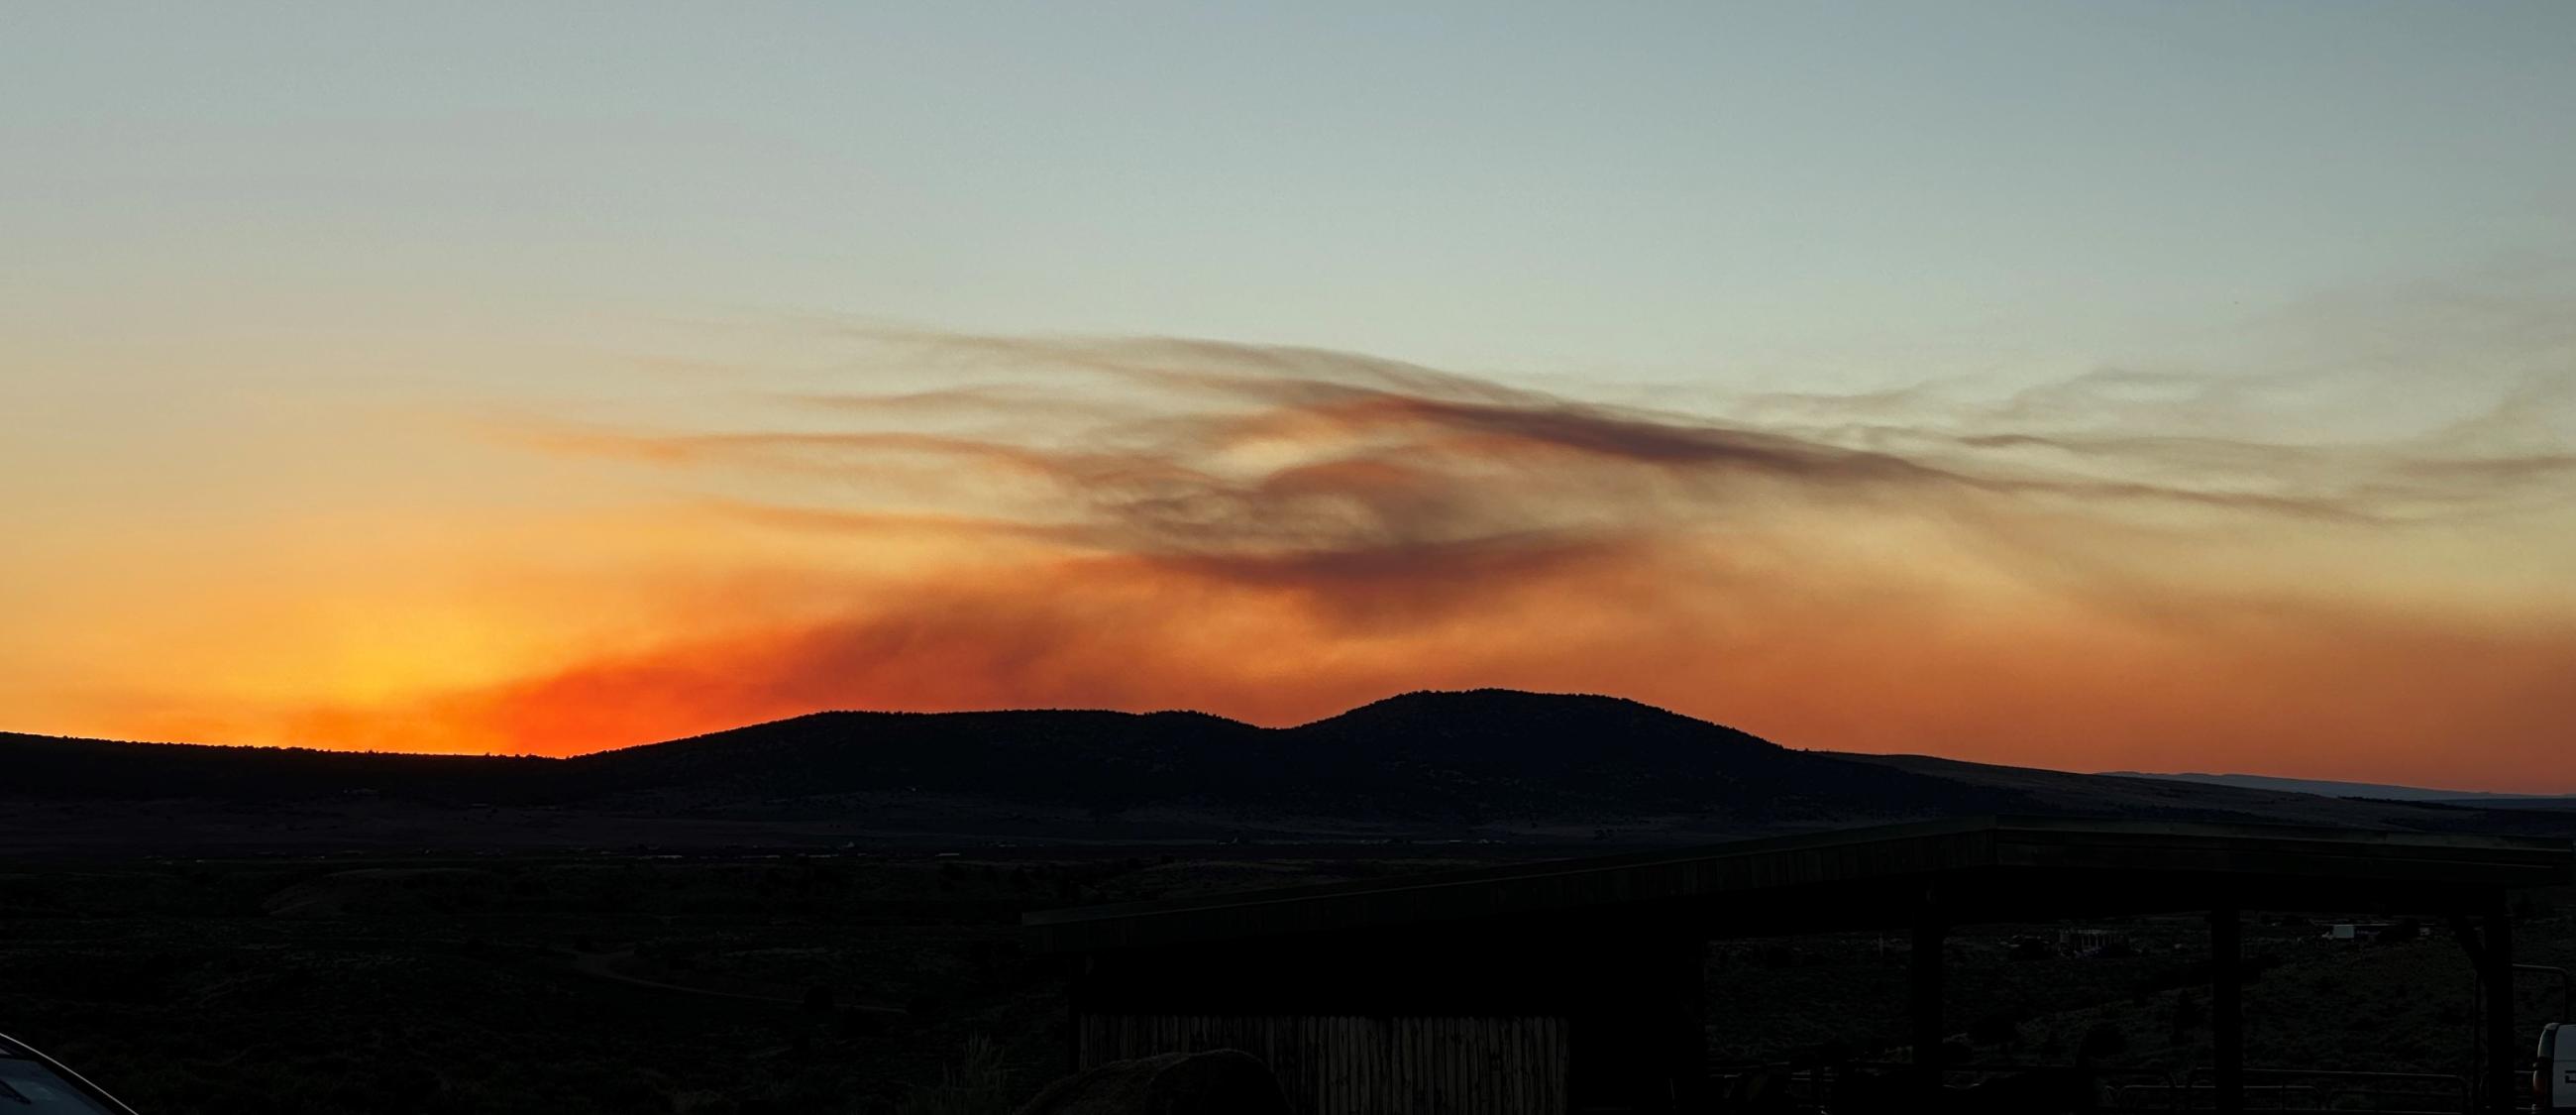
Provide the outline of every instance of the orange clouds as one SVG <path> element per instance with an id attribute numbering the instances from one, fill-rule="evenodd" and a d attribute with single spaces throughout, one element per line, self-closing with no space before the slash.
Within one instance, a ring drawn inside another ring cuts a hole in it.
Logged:
<path id="1" fill-rule="evenodd" d="M 2308 444 L 2223 435 L 2136 410 L 2137 382 L 2109 376 L 1978 408 L 1904 396 L 1754 401 L 1743 420 L 1598 404 L 1347 353 L 1169 340 L 1077 341 L 911 336 L 869 338 L 871 367 L 936 371 L 932 390 L 780 390 L 757 418 L 646 429 L 543 426 L 513 442 L 673 494 L 658 513 L 691 541 L 631 573 L 629 636 L 512 680 L 391 700 L 254 707 L 232 722 L 269 739 L 341 746 L 566 753 L 682 735 L 826 708 L 1193 707 L 1268 723 L 1294 722 L 1405 689 L 1488 685 L 1617 693 L 1742 727 L 1796 746 L 1912 751 L 2075 768 L 2220 768 L 2522 788 L 2576 788 L 2555 758 L 2576 702 L 2576 535 L 2567 510 L 2576 454 L 2457 430 L 2409 441 Z M 668 592 L 675 578 L 724 591 Z"/>

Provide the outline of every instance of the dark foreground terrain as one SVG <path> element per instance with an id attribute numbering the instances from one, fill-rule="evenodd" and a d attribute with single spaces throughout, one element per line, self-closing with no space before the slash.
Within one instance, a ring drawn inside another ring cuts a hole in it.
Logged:
<path id="1" fill-rule="evenodd" d="M 55 862 L 0 874 L 0 1029 L 57 1055 L 149 1115 L 192 1112 L 823 1112 L 1007 1110 L 1056 1073 L 1063 1061 L 1061 981 L 1021 953 L 1017 917 L 1024 908 L 1437 868 L 1443 860 L 1306 854 L 1285 860 L 1180 860 L 1152 853 L 1043 858 L 906 853 L 899 856 L 484 858 L 466 860 Z"/>
<path id="2" fill-rule="evenodd" d="M 1017 919 L 1029 909 L 1324 881 L 1834 827 L 1980 814 L 2308 824 L 2423 831 L 2576 837 L 2576 812 L 2514 805 L 2357 800 L 2269 789 L 1802 751 L 1624 700 L 1494 692 L 1411 694 L 1298 728 L 1267 729 L 1190 713 L 827 714 L 569 760 L 376 755 L 0 737 L 0 1029 L 60 1056 L 150 1115 L 247 1112 L 850 1113 L 989 1115 L 1012 1110 L 1064 1067 L 1064 975 L 1023 952 Z M 1977 1062 L 2092 1063 L 2150 1088 L 2206 1060 L 2202 927 L 2188 920 L 2105 923 L 2069 942 L 2052 927 L 1982 927 L 1952 937 L 1953 1030 Z M 2465 1072 L 2473 995 L 2467 965 L 2444 932 L 2389 918 L 2383 943 L 2334 942 L 2308 920 L 2263 922 L 2248 929 L 2250 1060 L 2256 1066 L 2445 1074 Z M 1730 1064 L 1885 1056 L 1904 1039 L 1905 940 L 1840 936 L 1711 945 L 1707 966 L 1712 1048 Z M 2525 909 L 2524 958 L 2576 965 L 2564 895 Z M 2563 1010 L 2535 987 L 2522 1033 Z"/>
<path id="3" fill-rule="evenodd" d="M 243 1112 L 1006 1113 L 1062 1068 L 1062 978 L 1022 953 L 1015 920 L 1027 908 L 1432 870 L 1480 861 L 1471 846 L 1447 855 L 1385 849 L 906 853 L 817 856 L 490 856 L 459 859 L 55 861 L 0 874 L 0 1028 L 61 1056 L 151 1115 Z M 2091 1062 L 2151 1082 L 2205 1063 L 2208 1037 L 2199 921 L 2145 919 L 2083 926 L 2102 935 L 2061 945 L 2056 927 L 1987 926 L 1952 939 L 1954 1030 L 1980 1061 Z M 2468 965 L 2438 927 L 2392 924 L 2383 943 L 2327 941 L 2326 927 L 2299 918 L 2250 926 L 2249 1060 L 2254 1066 L 2463 1073 L 2473 1007 Z M 1828 1049 L 1865 1059 L 1903 1041 L 1904 938 L 1846 935 L 1712 944 L 1706 969 L 1713 1050 L 1726 1063 L 1806 1059 Z M 2576 965 L 2576 930 L 2560 894 L 2525 907 L 2522 953 L 2536 964 Z M 2526 1030 L 2559 1009 L 2543 980 L 2525 995 Z"/>

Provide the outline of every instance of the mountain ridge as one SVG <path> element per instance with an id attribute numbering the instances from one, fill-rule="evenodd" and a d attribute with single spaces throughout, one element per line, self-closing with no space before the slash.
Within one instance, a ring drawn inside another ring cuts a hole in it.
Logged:
<path id="1" fill-rule="evenodd" d="M 2108 776 L 2190 782 L 2245 788 L 2282 790 L 2328 796 L 2404 801 L 2449 802 L 2491 801 L 2501 803 L 2556 800 L 2568 795 L 2453 789 L 2397 784 L 2237 773 L 2177 772 L 2150 772 L 2118 770 L 2099 772 Z"/>
<path id="2" fill-rule="evenodd" d="M 1749 733 L 1619 697 L 1487 689 L 1404 693 L 1301 724 L 1272 728 L 1193 711 L 1019 710 L 931 713 L 831 711 L 568 758 L 454 756 L 128 743 L 0 734 L 0 796 L 48 808 L 0 811 L 0 848 L 56 838 L 42 826 L 87 826 L 111 843 L 110 813 L 181 842 L 350 841 L 456 847 L 503 839 L 534 845 L 809 842 L 972 838 L 996 841 L 1435 839 L 1696 841 L 1847 825 L 1993 813 L 2554 834 L 2576 830 L 2576 813 L 2348 799 L 2257 788 L 1996 766 L 1925 756 L 1865 755 L 1789 748 Z"/>

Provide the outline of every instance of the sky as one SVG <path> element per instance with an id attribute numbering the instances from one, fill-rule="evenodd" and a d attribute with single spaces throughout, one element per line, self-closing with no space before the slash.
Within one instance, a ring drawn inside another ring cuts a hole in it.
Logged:
<path id="1" fill-rule="evenodd" d="M 2576 9 L 2562 4 L 1640 5 L 60 4 L 12 7 L 0 62 L 0 729 L 124 738 L 464 752 L 574 754 L 828 708 L 1189 707 L 1280 725 L 1410 689 L 1494 686 L 1620 694 L 1815 749 L 1918 752 L 2069 769 L 2227 770 L 2508 790 L 2576 791 L 2576 135 Z"/>

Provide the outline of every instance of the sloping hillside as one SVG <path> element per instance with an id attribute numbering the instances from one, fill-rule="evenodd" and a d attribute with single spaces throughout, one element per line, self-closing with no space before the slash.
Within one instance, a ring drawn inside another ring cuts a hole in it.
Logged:
<path id="1" fill-rule="evenodd" d="M 1872 756 L 1791 750 L 1742 732 L 1623 699 L 1488 690 L 1401 695 L 1302 726 L 1271 729 L 1198 713 L 1039 710 L 934 714 L 826 713 L 572 759 L 445 757 L 145 744 L 0 735 L 0 796 L 19 802 L 0 822 L 35 840 L 86 827 L 94 844 L 148 832 L 161 842 L 401 844 L 412 847 L 808 843 L 900 838 L 1109 841 L 1427 838 L 1701 840 L 1763 832 L 1978 814 L 2038 814 L 2556 834 L 2576 830 L 2576 813 L 2341 799 L 2280 791 L 1999 767 L 1912 756 Z"/>
<path id="2" fill-rule="evenodd" d="M 0 795 L 55 800 L 124 800 L 203 799 L 235 801 L 278 801 L 361 794 L 379 794 L 441 802 L 533 800 L 554 795 L 555 761 L 539 758 L 394 754 L 286 748 L 121 742 L 0 732 Z"/>
<path id="3" fill-rule="evenodd" d="M 1732 823 L 2009 811 L 2030 804 L 2017 792 L 1787 749 L 1744 733 L 1629 701 L 1596 697 L 1482 691 L 1402 695 L 1301 727 L 1266 729 L 1196 713 L 1024 712 L 937 714 L 831 713 L 571 760 L 571 785 L 588 795 L 712 801 L 749 795 L 771 798 L 878 792 L 954 795 L 1112 814 L 1147 808 L 1182 809 L 1256 818 L 1323 818 L 1458 825 L 1624 822 L 1653 818 L 1696 818 Z"/>
<path id="4" fill-rule="evenodd" d="M 2398 829 L 2554 837 L 2576 835 L 2576 817 L 2549 807 L 2553 799 L 2488 802 L 2395 801 L 2338 797 L 2156 777 L 2077 773 L 1973 763 L 1928 756 L 1853 754 L 1845 757 L 1972 785 L 2024 794 L 2035 812 L 2053 815 Z"/>

